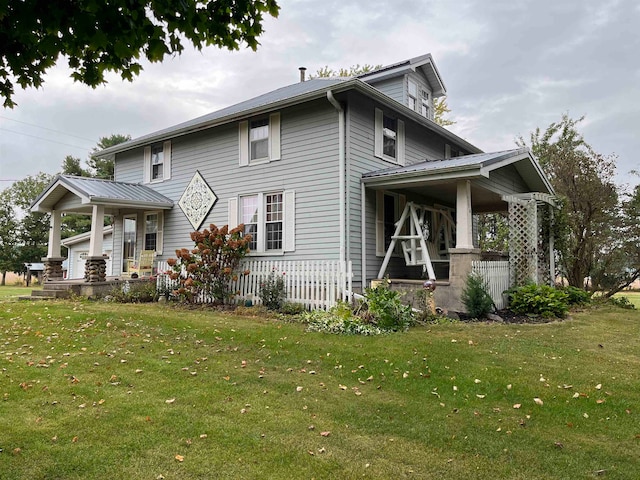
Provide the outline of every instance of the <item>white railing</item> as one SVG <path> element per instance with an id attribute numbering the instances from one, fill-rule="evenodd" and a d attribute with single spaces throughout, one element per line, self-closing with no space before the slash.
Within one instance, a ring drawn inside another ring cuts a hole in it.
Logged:
<path id="1" fill-rule="evenodd" d="M 327 309 L 335 305 L 338 300 L 351 301 L 352 283 L 352 262 L 326 261 L 281 261 L 259 260 L 243 260 L 238 269 L 238 273 L 248 269 L 249 275 L 238 274 L 238 279 L 230 285 L 230 290 L 236 292 L 233 301 L 239 303 L 250 301 L 254 304 L 262 304 L 259 293 L 261 283 L 273 272 L 282 276 L 285 282 L 286 298 L 288 302 L 303 304 L 308 309 Z M 171 281 L 168 276 L 161 273 L 170 269 L 165 261 L 158 261 L 158 288 L 174 288 L 177 284 Z M 200 298 L 201 303 L 210 303 L 212 298 Z"/>
<path id="2" fill-rule="evenodd" d="M 498 309 L 502 309 L 506 307 L 506 299 L 503 293 L 511 287 L 509 273 L 509 261 L 472 261 L 472 272 L 480 276 L 484 281 L 487 286 L 490 296 Z"/>

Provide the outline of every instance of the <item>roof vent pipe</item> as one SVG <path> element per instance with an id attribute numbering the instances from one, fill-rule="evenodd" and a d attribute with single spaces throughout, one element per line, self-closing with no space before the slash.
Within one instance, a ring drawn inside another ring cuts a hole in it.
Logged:
<path id="1" fill-rule="evenodd" d="M 299 67 L 300 77 L 300 82 L 305 82 L 306 78 L 305 77 L 306 71 L 306 67 Z"/>

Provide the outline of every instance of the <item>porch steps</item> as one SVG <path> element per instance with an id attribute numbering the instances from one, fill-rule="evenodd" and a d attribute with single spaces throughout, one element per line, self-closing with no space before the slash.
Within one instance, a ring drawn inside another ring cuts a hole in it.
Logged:
<path id="1" fill-rule="evenodd" d="M 61 282 L 48 282 L 43 284 L 43 289 L 32 290 L 31 295 L 26 295 L 18 297 L 21 300 L 29 300 L 33 301 L 48 300 L 52 300 L 62 298 L 67 298 L 71 296 L 72 289 L 72 285 Z"/>

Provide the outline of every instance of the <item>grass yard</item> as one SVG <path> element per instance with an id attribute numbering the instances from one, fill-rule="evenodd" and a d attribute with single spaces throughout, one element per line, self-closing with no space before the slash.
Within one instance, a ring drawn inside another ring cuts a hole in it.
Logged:
<path id="1" fill-rule="evenodd" d="M 128 305 L 63 301 L 43 303 L 3 301 L 0 305 L 0 479 L 138 479 L 391 478 L 548 479 L 637 479 L 640 437 L 640 312 L 611 309 L 576 313 L 571 320 L 546 324 L 520 325 L 457 322 L 415 328 L 406 333 L 375 337 L 338 336 L 305 332 L 303 325 L 203 311 L 182 310 L 166 304 Z"/>
<path id="2" fill-rule="evenodd" d="M 20 295 L 30 295 L 32 290 L 37 289 L 41 289 L 41 286 L 30 287 L 18 286 L 0 286 L 0 302 L 17 299 Z"/>
<path id="3" fill-rule="evenodd" d="M 634 291 L 635 292 L 630 291 L 626 291 L 615 295 L 618 296 L 622 296 L 627 297 L 630 302 L 635 305 L 636 309 L 640 309 L 640 292 Z"/>

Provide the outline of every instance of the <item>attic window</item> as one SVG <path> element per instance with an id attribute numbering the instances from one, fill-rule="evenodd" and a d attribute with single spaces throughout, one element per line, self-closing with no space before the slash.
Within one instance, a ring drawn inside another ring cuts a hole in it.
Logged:
<path id="1" fill-rule="evenodd" d="M 416 83 L 410 80 L 408 82 L 408 107 L 413 110 L 417 110 L 418 87 Z"/>

